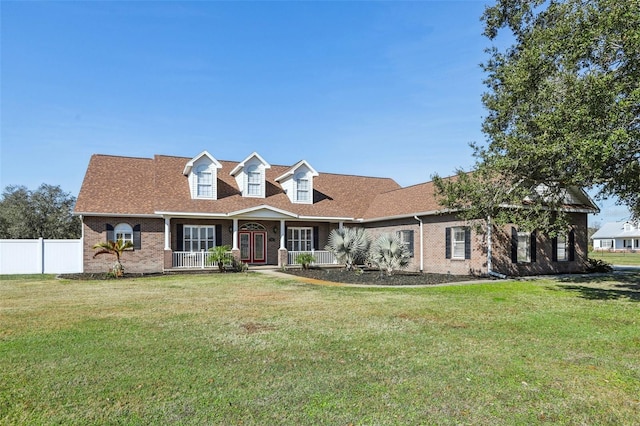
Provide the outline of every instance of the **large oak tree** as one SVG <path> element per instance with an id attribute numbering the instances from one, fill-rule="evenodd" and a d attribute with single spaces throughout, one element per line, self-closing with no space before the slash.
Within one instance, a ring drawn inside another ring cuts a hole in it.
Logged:
<path id="1" fill-rule="evenodd" d="M 440 189 L 446 196 L 443 201 L 455 207 L 470 203 L 483 195 L 471 191 L 473 187 L 503 193 L 493 197 L 498 202 L 509 202 L 509 198 L 522 196 L 514 187 L 530 190 L 544 184 L 550 191 L 544 198 L 547 203 L 560 202 L 560 188 L 570 186 L 597 189 L 601 198 L 613 196 L 628 206 L 636 217 L 640 217 L 640 0 L 498 0 L 494 6 L 487 7 L 483 16 L 486 36 L 495 44 L 487 50 L 489 58 L 482 66 L 486 74 L 487 91 L 482 99 L 488 113 L 481 128 L 487 139 L 486 145 L 474 144 L 477 173 L 463 180 L 458 187 L 440 184 Z M 473 178 L 482 183 L 472 185 Z M 550 222 L 548 214 L 542 221 Z"/>

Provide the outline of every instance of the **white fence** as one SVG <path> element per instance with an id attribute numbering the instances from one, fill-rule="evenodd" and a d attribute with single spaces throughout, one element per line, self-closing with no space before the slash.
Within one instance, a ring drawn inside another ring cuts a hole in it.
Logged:
<path id="1" fill-rule="evenodd" d="M 217 263 L 211 262 L 208 258 L 211 253 L 206 251 L 196 252 L 173 252 L 173 268 L 194 268 L 217 267 Z M 233 265 L 233 255 L 229 250 L 226 254 L 224 265 L 226 267 Z"/>
<path id="2" fill-rule="evenodd" d="M 305 253 L 311 254 L 316 260 L 311 264 L 316 265 L 326 265 L 337 264 L 337 261 L 335 257 L 332 252 L 326 251 L 313 251 L 288 251 L 288 265 L 296 265 L 300 264 L 296 260 L 298 255 Z"/>
<path id="3" fill-rule="evenodd" d="M 45 240 L 41 238 L 36 240 L 0 240 L 0 274 L 38 274 L 79 273 L 83 272 L 83 255 L 82 240 Z"/>

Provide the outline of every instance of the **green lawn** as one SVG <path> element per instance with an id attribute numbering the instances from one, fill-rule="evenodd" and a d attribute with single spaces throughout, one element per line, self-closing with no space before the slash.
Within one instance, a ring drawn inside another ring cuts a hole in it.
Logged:
<path id="1" fill-rule="evenodd" d="M 638 425 L 640 406 L 640 274 L 586 279 L 493 282 L 489 284 L 412 289 L 317 286 L 254 274 L 171 276 L 111 281 L 60 281 L 47 277 L 0 281 L 0 424 L 322 424 L 339 425 L 438 424 L 447 425 L 543 424 Z"/>
<path id="2" fill-rule="evenodd" d="M 633 253 L 629 252 L 607 252 L 593 251 L 589 253 L 589 257 L 595 259 L 600 259 L 605 261 L 613 265 L 640 266 L 640 252 Z"/>

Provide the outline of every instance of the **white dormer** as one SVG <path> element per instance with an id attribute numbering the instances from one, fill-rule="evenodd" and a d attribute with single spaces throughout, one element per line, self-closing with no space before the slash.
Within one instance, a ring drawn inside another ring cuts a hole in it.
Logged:
<path id="1" fill-rule="evenodd" d="M 189 161 L 185 166 L 183 173 L 188 179 L 192 199 L 217 199 L 217 170 L 223 166 L 210 154 L 205 150 Z"/>
<path id="2" fill-rule="evenodd" d="M 313 178 L 320 174 L 304 160 L 301 160 L 284 174 L 276 179 L 276 182 L 279 182 L 291 201 L 292 203 L 313 204 Z"/>
<path id="3" fill-rule="evenodd" d="M 260 155 L 255 152 L 237 165 L 230 173 L 235 179 L 243 197 L 265 198 L 266 188 L 266 169 L 270 169 L 271 165 L 264 160 Z"/>
<path id="4" fill-rule="evenodd" d="M 624 225 L 624 231 L 626 232 L 633 231 L 635 228 L 634 224 L 630 222 L 626 222 Z"/>

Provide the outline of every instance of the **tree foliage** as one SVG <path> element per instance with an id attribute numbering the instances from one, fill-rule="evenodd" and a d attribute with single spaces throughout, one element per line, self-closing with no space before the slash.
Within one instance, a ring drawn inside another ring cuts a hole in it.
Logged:
<path id="1" fill-rule="evenodd" d="M 482 99 L 488 112 L 482 129 L 487 138 L 486 146 L 474 144 L 479 179 L 500 177 L 504 181 L 494 188 L 507 192 L 518 186 L 529 190 L 543 183 L 549 189 L 548 200 L 568 186 L 598 189 L 600 197 L 614 196 L 629 207 L 636 216 L 640 216 L 640 0 L 497 0 L 495 5 L 487 8 L 482 18 L 485 24 L 484 34 L 492 41 L 502 41 L 501 34 L 514 41 L 505 48 L 492 47 L 488 50 L 489 58 L 482 66 L 487 75 L 485 82 L 488 88 Z"/>
<path id="2" fill-rule="evenodd" d="M 11 239 L 32 239 L 41 237 L 47 239 L 62 239 L 81 238 L 81 220 L 72 214 L 76 199 L 71 195 L 65 192 L 58 186 L 43 184 L 37 190 L 31 191 L 25 187 L 12 185 L 5 188 L 0 201 L 0 238 Z"/>

